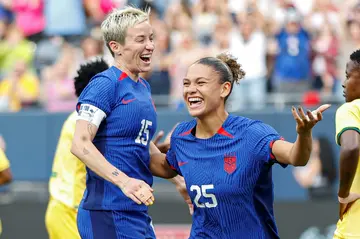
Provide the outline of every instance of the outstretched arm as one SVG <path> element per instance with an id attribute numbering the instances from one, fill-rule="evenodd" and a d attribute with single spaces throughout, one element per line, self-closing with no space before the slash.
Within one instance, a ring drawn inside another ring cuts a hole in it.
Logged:
<path id="1" fill-rule="evenodd" d="M 294 107 L 292 107 L 292 113 L 297 124 L 296 128 L 297 134 L 297 138 L 294 144 L 286 141 L 279 140 L 275 141 L 272 148 L 272 152 L 276 158 L 278 162 L 285 164 L 290 164 L 294 166 L 302 166 L 306 165 L 310 157 L 311 152 L 312 148 L 312 129 L 316 123 L 322 120 L 322 113 L 330 107 L 330 105 L 326 104 L 321 106 L 316 110 L 312 112 L 308 110 L 306 115 L 301 107 L 298 108 L 299 115 Z"/>

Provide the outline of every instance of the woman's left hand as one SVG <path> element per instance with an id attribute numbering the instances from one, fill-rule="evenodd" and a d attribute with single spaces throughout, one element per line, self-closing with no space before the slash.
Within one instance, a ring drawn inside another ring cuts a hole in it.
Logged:
<path id="1" fill-rule="evenodd" d="M 302 134 L 311 132 L 312 128 L 320 121 L 322 120 L 322 113 L 332 106 L 329 104 L 324 104 L 317 108 L 317 109 L 313 111 L 307 110 L 305 115 L 303 108 L 299 106 L 297 111 L 295 107 L 293 105 L 292 110 L 292 112 L 293 116 L 296 121 L 296 130 L 298 134 Z"/>

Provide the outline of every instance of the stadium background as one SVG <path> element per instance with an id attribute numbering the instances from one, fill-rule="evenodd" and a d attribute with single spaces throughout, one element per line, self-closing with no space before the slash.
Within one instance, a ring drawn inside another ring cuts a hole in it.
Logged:
<path id="1" fill-rule="evenodd" d="M 289 141 L 295 140 L 295 125 L 290 112 L 290 106 L 299 104 L 313 108 L 324 102 L 334 104 L 324 116 L 324 121 L 314 129 L 314 137 L 325 137 L 330 142 L 337 166 L 338 148 L 335 144 L 334 119 L 336 108 L 343 102 L 341 84 L 344 79 L 344 67 L 349 54 L 360 46 L 360 3 L 356 0 L 182 0 L 10 0 L 0 0 L 0 133 L 7 143 L 6 153 L 10 161 L 14 179 L 13 183 L 0 189 L 0 215 L 4 232 L 0 237 L 6 239 L 31 238 L 47 238 L 44 222 L 44 215 L 48 198 L 47 184 L 60 129 L 67 115 L 73 110 L 75 100 L 71 86 L 72 79 L 79 64 L 95 56 L 103 55 L 109 60 L 109 53 L 103 45 L 99 33 L 99 23 L 112 7 L 121 7 L 128 3 L 141 7 L 152 6 L 152 21 L 156 35 L 157 50 L 153 58 L 153 72 L 144 76 L 150 82 L 158 112 L 158 129 L 168 132 L 176 122 L 189 119 L 181 99 L 181 80 L 188 65 L 195 59 L 205 55 L 214 55 L 226 49 L 238 57 L 248 75 L 243 84 L 246 88 L 238 89 L 229 103 L 229 110 L 238 114 L 261 120 L 271 125 Z M 338 212 L 336 193 L 337 184 L 332 185 L 332 195 L 319 199 L 310 198 L 308 189 L 302 187 L 295 178 L 293 168 L 289 167 L 285 169 L 275 166 L 273 173 L 275 188 L 275 212 L 281 238 L 290 239 L 319 239 L 332 238 Z M 154 183 L 156 203 L 149 209 L 159 238 L 186 238 L 191 220 L 186 206 L 172 185 L 157 178 Z M 308 48 L 298 48 L 287 60 L 289 64 L 276 64 L 282 60 L 278 50 L 279 42 L 278 33 L 290 26 L 296 26 L 305 31 L 308 38 L 293 38 L 288 44 L 302 41 Z M 280 74 L 284 83 L 299 76 L 299 86 L 308 85 L 291 91 L 280 91 L 275 88 Z M 305 76 L 285 75 L 292 67 L 292 72 L 306 72 Z M 14 82 L 19 85 L 10 91 L 8 85 Z M 266 90 L 258 87 L 255 82 L 266 84 Z"/>

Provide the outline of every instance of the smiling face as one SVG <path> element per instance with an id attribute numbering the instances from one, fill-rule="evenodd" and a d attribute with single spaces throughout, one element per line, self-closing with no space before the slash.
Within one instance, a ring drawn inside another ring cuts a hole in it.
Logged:
<path id="1" fill-rule="evenodd" d="M 344 95 L 346 102 L 350 102 L 356 99 L 360 99 L 360 86 L 359 88 L 360 80 L 360 64 L 357 62 L 353 61 L 349 61 L 347 64 L 346 69 L 346 79 L 343 85 L 344 91 Z"/>
<path id="2" fill-rule="evenodd" d="M 221 83 L 219 73 L 214 70 L 213 67 L 197 63 L 195 63 L 189 67 L 186 76 L 183 81 L 183 96 L 187 106 L 190 116 L 201 118 L 219 110 L 224 110 L 225 107 L 224 104 L 225 97 L 230 93 L 231 86 L 230 82 Z"/>
<path id="3" fill-rule="evenodd" d="M 115 54 L 115 58 L 118 58 L 124 65 L 126 69 L 135 74 L 151 71 L 151 60 L 152 54 L 155 48 L 154 41 L 154 36 L 152 27 L 148 21 L 145 21 L 127 29 L 124 45 L 112 40 L 109 44 L 112 50 Z"/>

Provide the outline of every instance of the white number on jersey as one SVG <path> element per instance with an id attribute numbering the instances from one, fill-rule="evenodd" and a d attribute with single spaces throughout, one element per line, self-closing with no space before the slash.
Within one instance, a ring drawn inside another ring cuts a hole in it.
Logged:
<path id="1" fill-rule="evenodd" d="M 148 144 L 149 138 L 149 134 L 150 134 L 149 130 L 149 126 L 152 126 L 152 121 L 147 120 L 143 119 L 141 122 L 142 126 L 136 139 L 135 138 L 135 143 L 142 144 L 146 146 Z M 145 133 L 145 137 L 144 135 Z"/>
<path id="2" fill-rule="evenodd" d="M 190 191 L 196 191 L 196 195 L 194 199 L 194 202 L 197 207 L 202 208 L 206 207 L 207 208 L 212 208 L 217 206 L 218 205 L 217 200 L 214 194 L 208 193 L 207 194 L 207 190 L 212 189 L 214 189 L 214 185 L 210 184 L 212 185 L 203 185 L 199 186 L 197 185 L 193 185 L 190 187 Z M 211 199 L 211 202 L 199 203 L 201 196 L 202 196 L 205 198 Z"/>
<path id="3" fill-rule="evenodd" d="M 292 56 L 296 56 L 298 55 L 300 50 L 299 47 L 300 47 L 299 44 L 300 44 L 299 39 L 293 36 L 291 36 L 287 38 L 287 45 L 288 49 L 287 47 L 288 54 Z"/>

